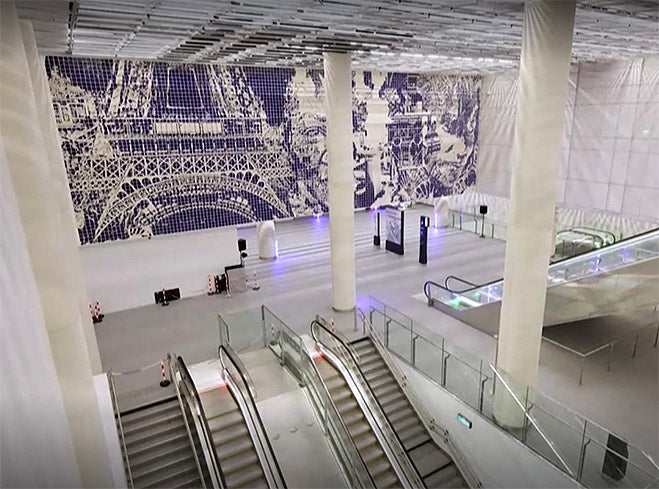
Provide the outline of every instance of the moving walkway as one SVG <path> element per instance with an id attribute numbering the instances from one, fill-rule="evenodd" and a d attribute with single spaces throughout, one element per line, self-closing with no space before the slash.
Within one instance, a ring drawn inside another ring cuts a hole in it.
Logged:
<path id="1" fill-rule="evenodd" d="M 318 318 L 311 326 L 312 336 L 321 355 L 315 360 L 319 371 L 358 450 L 372 478 L 375 487 L 397 487 L 458 488 L 470 487 L 448 450 L 448 446 L 442 448 L 422 419 L 370 336 L 349 342 L 330 329 Z"/>
<path id="2" fill-rule="evenodd" d="M 282 489 L 286 487 L 284 480 L 257 409 L 252 386 L 237 356 L 228 346 L 221 346 L 218 351 L 224 382 L 199 394 L 182 357 L 176 357 L 170 364 L 171 386 L 167 387 L 168 395 L 153 403 L 123 412 L 117 409 L 116 391 L 110 374 L 109 379 L 128 483 L 130 488 L 172 487 L 195 487 L 228 489 L 246 487 L 264 487 L 272 489 Z"/>
<path id="3" fill-rule="evenodd" d="M 549 265 L 544 323 L 547 326 L 618 313 L 659 303 L 659 228 L 573 257 L 557 261 Z M 454 276 L 448 276 L 443 285 L 429 280 L 424 285 L 424 291 L 428 304 L 491 335 L 498 333 L 501 302 L 503 293 L 503 278 L 484 284 L 475 284 Z"/>

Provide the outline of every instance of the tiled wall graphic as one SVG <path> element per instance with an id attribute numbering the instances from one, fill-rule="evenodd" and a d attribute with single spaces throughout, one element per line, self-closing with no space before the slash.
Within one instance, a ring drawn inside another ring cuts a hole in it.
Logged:
<path id="1" fill-rule="evenodd" d="M 238 67 L 47 57 L 46 64 L 82 244 L 188 231 L 327 211 L 327 169 L 323 82 L 322 70 Z M 474 77 L 368 72 L 353 73 L 353 151 L 355 162 L 355 207 L 361 207 L 458 193 L 475 184 L 479 116 L 480 78 Z"/>

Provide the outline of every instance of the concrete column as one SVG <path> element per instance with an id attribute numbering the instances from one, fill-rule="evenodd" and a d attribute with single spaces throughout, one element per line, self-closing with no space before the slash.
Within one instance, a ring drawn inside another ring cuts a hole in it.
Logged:
<path id="1" fill-rule="evenodd" d="M 31 21 L 21 21 L 20 25 L 32 83 L 41 132 L 43 136 L 50 172 L 50 181 L 57 207 L 56 211 L 64 237 L 67 242 L 67 248 L 72 254 L 70 261 L 71 267 L 68 271 L 72 287 L 69 293 L 77 302 L 93 373 L 96 374 L 102 372 L 100 357 L 93 325 L 89 312 L 89 300 L 84 282 L 82 264 L 78 253 L 79 239 L 73 205 L 66 173 L 63 153 L 55 119 L 51 95 L 45 68 L 45 59 L 38 53 Z"/>
<path id="2" fill-rule="evenodd" d="M 68 420 L 82 483 L 85 487 L 110 487 L 112 483 L 108 452 L 102 427 L 92 376 L 93 371 L 85 331 L 88 321 L 83 320 L 79 306 L 79 290 L 74 277 L 78 250 L 67 237 L 65 227 L 73 225 L 61 219 L 61 200 L 55 193 L 62 188 L 54 183 L 57 179 L 50 166 L 47 141 L 42 132 L 23 38 L 13 2 L 0 2 L 1 15 L 0 110 L 1 136 L 15 193 L 31 266 L 34 274 L 54 362 Z M 38 384 L 26 387 L 38 392 Z M 20 324 L 8 325 L 20 329 Z"/>
<path id="3" fill-rule="evenodd" d="M 553 0 L 526 1 L 520 67 L 510 211 L 507 232 L 503 298 L 500 319 L 497 365 L 507 372 L 522 385 L 535 386 L 537 380 L 548 270 L 554 227 L 555 189 L 559 170 L 561 137 L 568 84 L 568 77 L 575 12 L 575 1 Z M 506 389 L 496 389 L 495 414 L 501 423 L 514 425 L 518 422 L 507 418 L 503 395 Z"/>
<path id="4" fill-rule="evenodd" d="M 277 249 L 275 227 L 275 222 L 271 220 L 257 223 L 256 229 L 257 231 L 257 236 L 259 255 L 259 259 L 272 259 L 277 257 Z"/>
<path id="5" fill-rule="evenodd" d="M 354 169 L 352 139 L 352 91 L 351 62 L 349 53 L 324 53 L 325 105 L 327 120 L 327 131 L 326 144 L 328 159 L 329 211 L 332 279 L 332 307 L 338 311 L 348 311 L 354 309 L 356 301 L 354 236 Z"/>

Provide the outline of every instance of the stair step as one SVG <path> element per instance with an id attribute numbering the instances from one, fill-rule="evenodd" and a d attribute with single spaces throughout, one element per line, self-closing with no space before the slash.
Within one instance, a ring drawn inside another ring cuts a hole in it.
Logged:
<path id="1" fill-rule="evenodd" d="M 450 459 L 431 439 L 429 441 L 409 452 L 409 456 L 422 478 L 451 463 Z"/>
<path id="2" fill-rule="evenodd" d="M 262 470 L 260 466 L 249 466 L 251 467 L 246 467 L 242 470 L 231 474 L 225 477 L 227 486 L 229 488 L 250 487 L 256 487 L 262 484 L 267 484 L 264 479 Z M 257 483 L 261 479 L 263 483 Z"/>
<path id="3" fill-rule="evenodd" d="M 249 451 L 239 454 L 233 457 L 221 459 L 221 468 L 226 477 L 234 473 L 242 471 L 247 467 L 252 466 L 258 466 L 259 470 L 261 470 L 260 464 L 256 453 L 253 449 Z"/>
<path id="4" fill-rule="evenodd" d="M 121 420 L 124 427 L 133 423 L 138 423 L 146 419 L 150 420 L 154 417 L 158 416 L 172 410 L 180 413 L 180 406 L 176 397 L 175 397 L 153 406 L 148 406 L 129 413 L 121 413 Z"/>
<path id="5" fill-rule="evenodd" d="M 163 440 L 161 443 L 137 453 L 134 452 L 130 453 L 129 459 L 132 472 L 135 470 L 140 470 L 142 466 L 151 464 L 154 461 L 161 457 L 170 456 L 182 451 L 190 451 L 190 443 L 186 433 L 181 433 L 180 436 Z"/>
<path id="6" fill-rule="evenodd" d="M 378 489 L 382 488 L 395 487 L 400 487 L 400 482 L 397 477 L 393 471 L 388 471 L 390 472 L 386 472 L 379 477 L 374 480 L 375 485 Z"/>
<path id="7" fill-rule="evenodd" d="M 178 485 L 174 486 L 175 489 L 182 488 L 198 488 L 202 487 L 202 484 L 200 479 L 198 476 L 194 477 L 195 476 L 190 476 L 185 479 L 184 479 L 179 483 L 177 482 Z"/>
<path id="8" fill-rule="evenodd" d="M 245 436 L 236 438 L 226 443 L 220 444 L 216 444 L 216 449 L 218 457 L 222 460 L 226 458 L 229 458 L 246 451 L 254 449 L 252 440 L 248 433 L 247 429 L 245 427 Z"/>
<path id="9" fill-rule="evenodd" d="M 171 411 L 167 417 L 163 417 L 155 418 L 148 422 L 145 420 L 136 425 L 132 425 L 128 427 L 124 427 L 124 433 L 127 443 L 129 440 L 142 439 L 163 432 L 170 428 L 184 425 L 183 417 L 181 412 Z"/>
<path id="10" fill-rule="evenodd" d="M 161 440 L 166 438 L 177 437 L 182 434 L 186 434 L 185 426 L 181 418 L 181 423 L 177 425 L 170 425 L 160 431 L 150 433 L 140 436 L 130 436 L 126 435 L 126 446 L 129 453 L 140 452 L 145 445 L 151 446 L 159 444 Z"/>
<path id="11" fill-rule="evenodd" d="M 180 481 L 185 480 L 193 476 L 199 477 L 198 471 L 196 466 L 194 463 L 191 465 L 176 465 L 167 469 L 153 473 L 151 477 L 142 479 L 139 483 L 135 483 L 136 488 L 165 488 L 177 486 Z"/>
<path id="12" fill-rule="evenodd" d="M 208 426 L 212 432 L 221 431 L 235 425 L 244 422 L 243 417 L 241 412 L 237 409 L 226 412 L 218 415 L 207 417 Z"/>
<path id="13" fill-rule="evenodd" d="M 215 431 L 212 435 L 214 444 L 218 447 L 222 447 L 236 440 L 241 439 L 245 437 L 249 437 L 248 427 L 243 423 L 240 424 L 235 426 L 228 430 L 227 429 L 223 430 Z"/>
<path id="14" fill-rule="evenodd" d="M 457 472 L 454 465 L 451 464 L 443 469 L 423 479 L 427 488 L 464 488 L 466 486 L 462 479 Z"/>
<path id="15" fill-rule="evenodd" d="M 176 467 L 187 466 L 194 463 L 194 458 L 191 450 L 188 450 L 156 458 L 149 464 L 137 470 L 131 470 L 132 476 L 135 483 L 154 475 L 154 473 L 166 472 L 169 468 Z"/>

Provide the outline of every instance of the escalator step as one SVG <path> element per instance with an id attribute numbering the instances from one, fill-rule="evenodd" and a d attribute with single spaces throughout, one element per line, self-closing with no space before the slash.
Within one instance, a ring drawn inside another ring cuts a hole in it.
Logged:
<path id="1" fill-rule="evenodd" d="M 452 463 L 450 459 L 432 440 L 428 440 L 427 442 L 408 452 L 409 456 L 417 470 L 422 477 L 425 477 Z"/>

